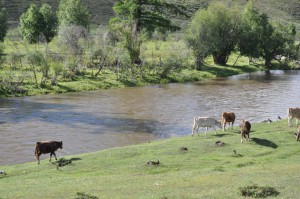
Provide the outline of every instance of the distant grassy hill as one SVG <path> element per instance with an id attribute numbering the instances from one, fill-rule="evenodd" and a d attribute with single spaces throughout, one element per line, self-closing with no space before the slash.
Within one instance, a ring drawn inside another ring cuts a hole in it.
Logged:
<path id="1" fill-rule="evenodd" d="M 256 5 L 260 11 L 266 13 L 273 20 L 285 22 L 292 22 L 296 24 L 298 31 L 300 30 L 300 0 L 255 0 Z M 57 9 L 60 0 L 4 0 L 4 4 L 8 12 L 9 16 L 9 24 L 14 27 L 18 25 L 20 16 L 29 6 L 32 3 L 39 5 L 43 3 L 49 3 L 53 8 Z M 92 23 L 106 25 L 110 17 L 112 17 L 114 14 L 112 7 L 117 0 L 81 0 L 87 6 L 91 13 L 91 17 Z M 186 0 L 185 3 L 190 13 L 194 12 L 198 9 L 207 7 L 213 0 Z M 220 0 L 228 3 L 237 2 L 242 10 L 244 6 L 248 1 L 246 0 Z M 168 0 L 166 1 L 174 2 L 174 0 Z"/>

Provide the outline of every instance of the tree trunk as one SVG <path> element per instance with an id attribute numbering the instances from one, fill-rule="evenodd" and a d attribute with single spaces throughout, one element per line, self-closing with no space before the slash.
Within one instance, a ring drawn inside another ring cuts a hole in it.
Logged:
<path id="1" fill-rule="evenodd" d="M 202 58 L 198 57 L 196 59 L 196 65 L 195 69 L 199 71 L 203 70 L 202 69 L 203 64 L 204 62 Z"/>
<path id="2" fill-rule="evenodd" d="M 220 65 L 224 65 L 222 66 L 226 65 L 226 64 L 228 60 L 228 56 L 230 56 L 225 53 L 221 53 L 215 52 L 217 53 L 213 53 L 213 57 L 214 63 Z"/>

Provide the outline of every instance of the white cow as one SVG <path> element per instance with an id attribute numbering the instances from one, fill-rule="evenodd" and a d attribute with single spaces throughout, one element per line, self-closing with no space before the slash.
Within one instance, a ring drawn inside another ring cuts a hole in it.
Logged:
<path id="1" fill-rule="evenodd" d="M 215 126 L 219 126 L 217 127 L 222 128 L 222 126 L 221 122 L 218 121 L 213 118 L 209 117 L 195 117 L 194 120 L 194 124 L 192 130 L 192 135 L 193 137 L 194 133 L 196 129 L 198 135 L 199 135 L 198 131 L 199 127 L 206 127 L 205 135 L 206 135 L 208 128 L 209 127 L 213 127 L 217 134 L 217 132 Z"/>
<path id="2" fill-rule="evenodd" d="M 289 108 L 288 111 L 288 126 L 291 126 L 292 124 L 292 119 L 295 118 L 296 118 L 296 127 L 298 124 L 298 122 L 300 118 L 300 108 Z"/>

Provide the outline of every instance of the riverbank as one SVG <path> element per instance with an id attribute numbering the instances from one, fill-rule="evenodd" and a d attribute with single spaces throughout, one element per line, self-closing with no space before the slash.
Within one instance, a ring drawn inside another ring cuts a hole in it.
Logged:
<path id="1" fill-rule="evenodd" d="M 271 123 L 258 123 L 252 125 L 251 142 L 240 144 L 240 136 L 238 128 L 224 132 L 218 129 L 218 134 L 209 131 L 207 135 L 202 134 L 193 137 L 189 136 L 173 138 L 125 147 L 110 149 L 92 153 L 73 156 L 65 156 L 60 166 L 48 162 L 48 155 L 44 155 L 40 165 L 33 162 L 10 166 L 1 166 L 0 169 L 6 173 L 0 175 L 0 198 L 73 198 L 81 196 L 94 196 L 100 198 L 242 198 L 241 191 L 252 185 L 271 188 L 268 193 L 273 197 L 286 198 L 297 198 L 299 191 L 297 185 L 300 176 L 299 172 L 300 166 L 299 160 L 300 156 L 299 142 L 295 140 L 294 133 L 297 127 L 287 127 L 287 120 L 282 120 Z M 223 141 L 225 146 L 215 146 L 216 141 Z M 58 149 L 57 155 L 62 158 Z"/>

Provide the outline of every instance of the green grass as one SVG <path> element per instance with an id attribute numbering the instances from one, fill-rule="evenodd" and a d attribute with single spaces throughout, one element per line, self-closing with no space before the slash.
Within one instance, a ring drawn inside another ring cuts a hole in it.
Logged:
<path id="1" fill-rule="evenodd" d="M 299 194 L 298 184 L 300 177 L 299 171 L 300 167 L 300 153 L 299 142 L 295 141 L 294 132 L 297 127 L 287 127 L 287 120 L 270 123 L 253 124 L 250 136 L 251 141 L 241 144 L 238 128 L 224 132 L 219 129 L 218 134 L 210 131 L 207 135 L 189 136 L 161 140 L 138 145 L 112 149 L 86 154 L 64 157 L 64 160 L 72 160 L 71 164 L 56 168 L 56 165 L 48 162 L 48 156 L 43 156 L 40 166 L 33 162 L 10 166 L 1 166 L 0 170 L 4 170 L 8 174 L 0 176 L 0 197 L 5 198 L 74 198 L 78 195 L 83 194 L 100 198 L 190 198 L 242 198 L 242 189 L 250 190 L 257 187 L 261 190 L 266 190 L 264 194 L 278 192 L 277 198 L 297 198 Z M 147 165 L 147 161 L 159 161 L 160 165 Z M 226 146 L 215 146 L 215 142 L 221 140 Z M 187 147 L 188 151 L 181 151 L 180 147 Z M 237 155 L 232 152 L 236 149 Z"/>

